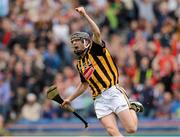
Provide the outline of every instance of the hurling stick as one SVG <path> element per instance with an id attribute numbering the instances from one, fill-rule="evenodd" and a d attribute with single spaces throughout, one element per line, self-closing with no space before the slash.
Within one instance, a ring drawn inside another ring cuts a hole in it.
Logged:
<path id="1" fill-rule="evenodd" d="M 62 98 L 60 96 L 57 90 L 57 87 L 56 86 L 52 86 L 48 89 L 47 94 L 47 98 L 51 100 L 53 100 L 59 103 L 60 104 L 62 104 L 64 102 Z M 76 110 L 69 105 L 67 105 L 66 104 L 65 109 L 71 112 L 77 117 L 84 123 L 86 129 L 88 127 L 88 123 L 76 112 L 74 111 Z"/>

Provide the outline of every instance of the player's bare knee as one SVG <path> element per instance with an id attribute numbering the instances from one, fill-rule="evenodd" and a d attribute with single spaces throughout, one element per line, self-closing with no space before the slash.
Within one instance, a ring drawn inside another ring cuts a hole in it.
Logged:
<path id="1" fill-rule="evenodd" d="M 112 135 L 117 135 L 119 133 L 118 129 L 111 127 L 110 127 L 106 128 L 106 129 L 109 134 L 109 135 L 114 136 Z"/>
<path id="2" fill-rule="evenodd" d="M 130 127 L 126 128 L 126 132 L 130 134 L 136 133 L 137 129 L 137 126 L 133 126 L 135 127 Z"/>

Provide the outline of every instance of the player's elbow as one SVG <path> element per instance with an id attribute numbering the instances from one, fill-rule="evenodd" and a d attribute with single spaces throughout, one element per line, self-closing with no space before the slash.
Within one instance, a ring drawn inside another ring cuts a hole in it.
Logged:
<path id="1" fill-rule="evenodd" d="M 100 30 L 96 30 L 94 33 L 95 37 L 100 38 L 101 36 L 101 34 Z"/>

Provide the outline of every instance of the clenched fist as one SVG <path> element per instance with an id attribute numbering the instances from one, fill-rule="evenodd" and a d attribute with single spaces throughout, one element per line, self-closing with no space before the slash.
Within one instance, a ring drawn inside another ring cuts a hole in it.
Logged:
<path id="1" fill-rule="evenodd" d="M 63 108 L 67 108 L 68 105 L 70 105 L 70 100 L 69 99 L 65 99 L 64 101 L 60 106 Z"/>
<path id="2" fill-rule="evenodd" d="M 74 9 L 82 16 L 84 16 L 86 13 L 85 9 L 83 8 L 85 7 L 79 7 Z"/>

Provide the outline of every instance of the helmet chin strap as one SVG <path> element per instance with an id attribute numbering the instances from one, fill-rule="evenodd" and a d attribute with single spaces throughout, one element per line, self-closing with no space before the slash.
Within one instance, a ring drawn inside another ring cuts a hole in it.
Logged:
<path id="1" fill-rule="evenodd" d="M 88 42 L 84 39 L 83 40 L 83 44 L 85 48 L 85 49 L 89 47 L 90 43 L 86 43 Z"/>

